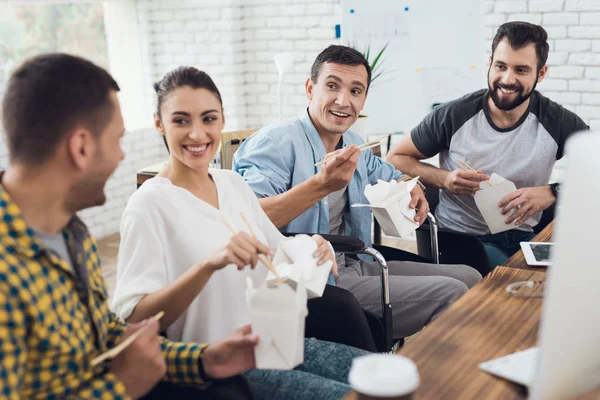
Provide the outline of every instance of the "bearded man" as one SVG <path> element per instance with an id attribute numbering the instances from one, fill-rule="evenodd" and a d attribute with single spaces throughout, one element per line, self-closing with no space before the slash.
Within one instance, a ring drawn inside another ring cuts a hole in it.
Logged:
<path id="1" fill-rule="evenodd" d="M 455 231 L 476 235 L 482 240 L 489 256 L 492 267 L 502 264 L 519 249 L 519 242 L 531 240 L 534 236 L 533 229 L 539 222 L 543 210 L 555 204 L 559 188 L 559 183 L 548 183 L 554 163 L 563 156 L 565 142 L 572 133 L 590 128 L 577 115 L 540 94 L 535 88 L 546 76 L 548 69 L 546 62 L 549 50 L 546 31 L 540 26 L 524 22 L 509 22 L 500 26 L 492 42 L 492 54 L 489 61 L 488 88 L 477 91 L 438 107 L 396 145 L 387 156 L 387 161 L 406 174 L 419 176 L 424 185 L 440 188 L 440 200 L 436 213 L 440 226 Z M 517 190 L 505 196 L 498 204 L 506 218 L 505 223 L 514 225 L 513 229 L 492 235 L 475 203 L 473 194 L 480 189 L 480 182 L 488 179 L 493 172 L 515 183 Z M 439 168 L 420 162 L 439 153 Z M 474 171 L 461 169 L 458 161 L 465 161 Z"/>

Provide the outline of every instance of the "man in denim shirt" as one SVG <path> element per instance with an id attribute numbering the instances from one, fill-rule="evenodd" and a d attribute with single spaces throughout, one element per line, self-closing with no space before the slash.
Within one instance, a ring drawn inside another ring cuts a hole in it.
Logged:
<path id="1" fill-rule="evenodd" d="M 275 225 L 285 232 L 308 232 L 357 236 L 367 245 L 371 244 L 372 217 L 369 208 L 350 208 L 351 204 L 368 202 L 363 194 L 365 186 L 381 180 L 403 180 L 411 178 L 394 169 L 392 165 L 373 155 L 371 150 L 362 152 L 356 147 L 364 141 L 348 129 L 356 120 L 364 105 L 371 78 L 371 68 L 361 53 L 348 47 L 331 45 L 316 58 L 312 67 L 311 76 L 306 82 L 306 91 L 309 101 L 307 112 L 295 121 L 277 123 L 262 129 L 245 141 L 234 157 L 234 170 L 240 173 L 256 194 L 263 208 Z M 405 337 L 418 331 L 482 278 L 476 270 L 464 265 L 437 265 L 398 261 L 388 262 L 390 274 L 390 290 L 394 319 L 394 337 Z M 338 255 L 339 274 L 337 285 L 352 292 L 364 308 L 377 314 L 381 314 L 379 267 L 373 262 L 358 261 Z M 422 224 L 429 209 L 422 190 L 417 186 L 412 193 L 411 208 L 419 208 L 415 220 Z M 330 153 L 335 154 L 334 158 L 320 166 L 314 166 Z"/>

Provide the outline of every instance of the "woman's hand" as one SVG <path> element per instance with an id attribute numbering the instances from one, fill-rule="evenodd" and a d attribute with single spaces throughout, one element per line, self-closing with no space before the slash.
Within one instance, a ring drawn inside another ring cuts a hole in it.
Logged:
<path id="1" fill-rule="evenodd" d="M 312 238 L 317 244 L 317 249 L 313 255 L 314 257 L 318 259 L 317 264 L 322 265 L 328 261 L 332 261 L 332 272 L 337 279 L 338 275 L 338 268 L 335 255 L 329 242 L 325 240 L 322 236 L 318 235 L 313 235 Z"/>
<path id="2" fill-rule="evenodd" d="M 257 265 L 259 254 L 263 254 L 269 257 L 272 251 L 265 245 L 245 232 L 241 231 L 236 233 L 230 238 L 228 243 L 223 247 L 213 252 L 207 261 L 208 266 L 215 271 L 221 269 L 230 264 L 235 264 L 239 271 L 249 265 L 252 269 Z"/>

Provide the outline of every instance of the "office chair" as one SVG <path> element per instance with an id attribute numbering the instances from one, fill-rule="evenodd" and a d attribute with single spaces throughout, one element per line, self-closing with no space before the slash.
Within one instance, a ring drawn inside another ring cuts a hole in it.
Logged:
<path id="1" fill-rule="evenodd" d="M 429 260 L 433 260 L 432 254 L 436 254 L 440 263 L 449 264 L 465 264 L 474 268 L 484 276 L 488 274 L 495 266 L 490 266 L 490 261 L 483 243 L 474 235 L 458 232 L 443 228 L 438 228 L 438 251 L 432 253 L 429 234 L 429 227 L 427 222 L 420 227 L 416 231 L 418 254 L 422 257 Z M 430 207 L 430 212 L 434 213 L 439 201 L 439 189 L 428 187 L 425 191 L 425 195 Z M 539 224 L 534 228 L 534 232 L 538 233 L 549 223 L 554 219 L 554 213 L 555 207 L 551 206 L 542 213 L 542 217 Z"/>
<path id="2" fill-rule="evenodd" d="M 247 130 L 224 132 L 221 135 L 221 148 L 220 152 L 221 160 L 221 169 L 227 169 L 231 170 L 232 168 L 233 155 L 245 140 L 259 129 L 250 129 Z"/>
<path id="3" fill-rule="evenodd" d="M 424 262 L 434 262 L 439 263 L 439 259 L 428 260 L 418 255 L 395 248 L 376 244 L 369 248 L 358 238 L 349 236 L 322 234 L 320 235 L 330 242 L 336 253 L 343 253 L 350 256 L 367 255 L 374 259 L 379 265 L 381 269 L 381 293 L 382 303 L 381 317 L 367 310 L 362 309 L 367 318 L 378 352 L 390 352 L 404 343 L 404 338 L 393 338 L 393 323 L 392 306 L 390 298 L 389 274 L 386 260 Z M 428 218 L 430 222 L 430 248 L 436 249 L 438 245 L 437 236 L 437 222 L 430 212 Z M 286 232 L 284 236 L 293 236 L 299 234 Z"/>

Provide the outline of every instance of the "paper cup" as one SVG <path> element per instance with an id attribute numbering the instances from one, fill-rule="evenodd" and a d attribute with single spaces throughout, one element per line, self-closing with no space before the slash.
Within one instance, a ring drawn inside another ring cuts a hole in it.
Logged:
<path id="1" fill-rule="evenodd" d="M 371 354 L 354 359 L 352 365 L 349 375 L 349 382 L 352 387 L 357 393 L 357 399 L 365 400 L 376 399 L 384 399 L 407 400 L 412 399 L 414 393 L 420 385 L 420 377 L 416 366 L 413 361 L 403 356 L 390 354 Z"/>

